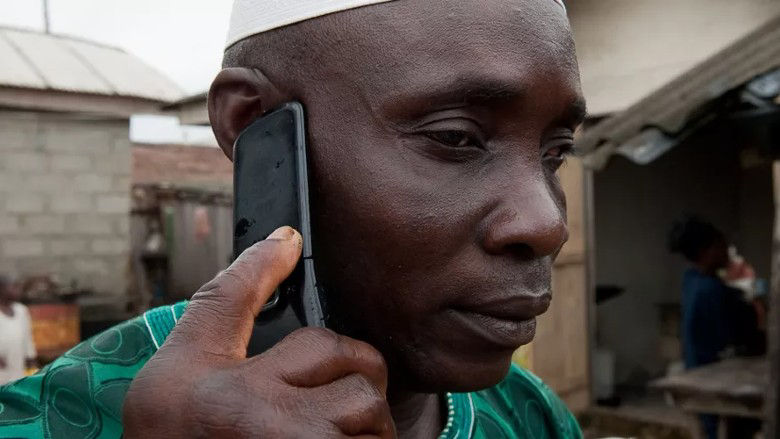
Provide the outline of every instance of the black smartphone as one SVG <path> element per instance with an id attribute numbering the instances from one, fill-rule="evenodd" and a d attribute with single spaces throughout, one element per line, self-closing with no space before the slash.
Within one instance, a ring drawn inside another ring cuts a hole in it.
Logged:
<path id="1" fill-rule="evenodd" d="M 234 146 L 234 258 L 256 243 L 264 239 L 277 228 L 286 225 L 296 228 L 302 234 L 303 246 L 301 260 L 291 276 L 281 284 L 258 316 L 248 350 L 248 355 L 256 355 L 265 351 L 293 331 L 304 326 L 325 326 L 325 315 L 316 277 L 312 245 L 312 233 L 310 221 L 309 191 L 304 108 L 300 103 L 291 102 L 262 116 L 239 135 Z"/>

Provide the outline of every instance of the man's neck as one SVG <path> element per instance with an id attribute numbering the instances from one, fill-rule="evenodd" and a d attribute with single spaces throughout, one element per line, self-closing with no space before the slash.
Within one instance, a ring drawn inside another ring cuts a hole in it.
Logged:
<path id="1" fill-rule="evenodd" d="M 445 421 L 442 417 L 441 399 L 439 395 L 433 394 L 415 393 L 400 391 L 388 391 L 388 399 L 398 438 L 437 438 L 441 432 Z"/>

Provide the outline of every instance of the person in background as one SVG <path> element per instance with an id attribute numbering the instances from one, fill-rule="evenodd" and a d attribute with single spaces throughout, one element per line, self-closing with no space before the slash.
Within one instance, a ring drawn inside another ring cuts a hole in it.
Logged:
<path id="1" fill-rule="evenodd" d="M 753 340 L 758 337 L 755 308 L 744 300 L 740 290 L 727 286 L 718 273 L 730 265 L 729 246 L 724 234 L 710 223 L 695 217 L 688 217 L 674 223 L 669 236 L 669 251 L 683 255 L 692 265 L 684 274 L 682 289 L 682 337 L 684 361 L 686 370 L 717 362 L 729 347 L 735 347 L 737 352 L 744 351 L 744 347 L 754 345 Z M 717 438 L 717 420 L 716 416 L 705 415 L 701 418 L 707 438 Z"/>
<path id="2" fill-rule="evenodd" d="M 0 385 L 25 377 L 25 369 L 35 367 L 37 355 L 32 336 L 31 321 L 27 307 L 20 302 L 20 290 L 6 277 L 0 275 Z"/>

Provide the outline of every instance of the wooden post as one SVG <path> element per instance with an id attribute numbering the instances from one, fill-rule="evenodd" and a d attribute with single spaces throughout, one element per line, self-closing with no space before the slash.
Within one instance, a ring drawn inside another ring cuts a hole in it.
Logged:
<path id="1" fill-rule="evenodd" d="M 780 439 L 780 162 L 774 162 L 774 171 L 775 221 L 775 227 L 773 243 L 772 268 L 772 277 L 769 310 L 769 322 L 767 342 L 768 346 L 768 354 L 770 365 L 770 384 L 767 390 L 767 423 L 766 428 L 767 432 L 766 439 Z"/>
<path id="2" fill-rule="evenodd" d="M 586 174 L 582 162 L 577 160 L 570 160 L 559 172 L 561 184 L 567 197 L 567 210 L 570 238 L 559 255 L 553 267 L 553 302 L 547 313 L 538 319 L 535 341 L 529 347 L 519 351 L 515 358 L 540 376 L 564 401 L 575 412 L 582 412 L 591 405 L 590 362 L 590 333 L 588 329 L 589 296 L 587 287 L 585 206 L 586 200 L 583 185 Z"/>

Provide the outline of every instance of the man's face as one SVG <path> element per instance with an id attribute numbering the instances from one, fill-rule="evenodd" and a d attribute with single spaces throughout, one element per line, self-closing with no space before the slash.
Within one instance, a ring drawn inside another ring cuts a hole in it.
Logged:
<path id="1" fill-rule="evenodd" d="M 344 26 L 332 35 L 324 35 L 311 72 L 302 100 L 308 112 L 317 267 L 352 335 L 373 343 L 388 359 L 392 375 L 416 390 L 469 390 L 493 385 L 505 376 L 513 350 L 533 339 L 536 317 L 549 306 L 552 261 L 567 238 L 564 196 L 555 173 L 562 161 L 561 155 L 573 146 L 573 132 L 583 115 L 577 65 L 565 12 L 554 0 L 428 1 L 396 1 L 339 14 L 337 21 Z"/>

